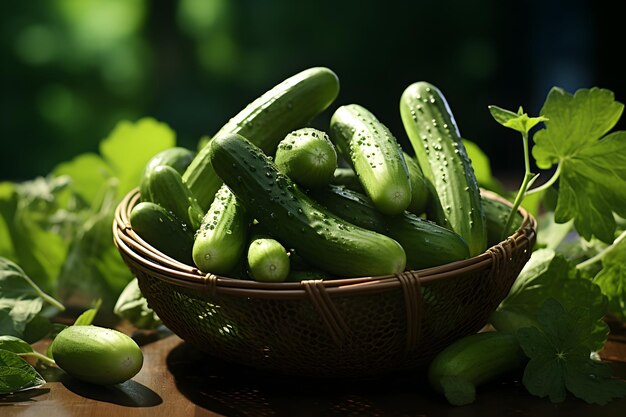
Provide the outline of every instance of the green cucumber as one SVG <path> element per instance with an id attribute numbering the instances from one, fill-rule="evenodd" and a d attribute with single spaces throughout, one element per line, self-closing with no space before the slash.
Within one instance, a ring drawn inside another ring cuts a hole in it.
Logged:
<path id="1" fill-rule="evenodd" d="M 315 67 L 303 71 L 287 79 L 273 88 L 251 103 L 220 129 L 217 134 L 236 133 L 243 135 L 269 155 L 273 155 L 279 142 L 290 132 L 303 126 L 329 106 L 337 97 L 339 90 L 339 84 L 336 74 L 326 67 Z M 200 151 L 184 174 L 183 179 L 203 209 L 207 210 L 222 182 L 211 166 L 209 155 L 210 141 Z"/>
<path id="2" fill-rule="evenodd" d="M 151 202 L 141 202 L 134 207 L 131 211 L 130 220 L 132 228 L 139 236 L 149 244 L 164 254 L 172 258 L 188 265 L 192 264 L 193 231 L 189 225 L 183 224 L 181 220 L 159 205 Z"/>
<path id="3" fill-rule="evenodd" d="M 333 175 L 334 177 L 331 183 L 334 185 L 342 185 L 352 190 L 360 192 L 364 192 L 363 188 L 356 174 L 353 169 L 349 168 L 343 168 L 341 167 L 336 169 Z"/>
<path id="4" fill-rule="evenodd" d="M 405 269 L 405 252 L 398 243 L 389 237 L 352 225 L 329 212 L 302 192 L 289 177 L 279 171 L 273 161 L 258 148 L 242 136 L 235 134 L 227 134 L 214 137 L 211 146 L 211 161 L 216 171 L 250 213 L 255 218 L 279 240 L 288 247 L 295 249 L 300 256 L 314 266 L 340 277 L 376 276 L 398 273 Z"/>
<path id="5" fill-rule="evenodd" d="M 50 347 L 52 355 L 57 365 L 68 374 L 75 378 L 89 383 L 101 385 L 111 385 L 121 383 L 130 379 L 139 372 L 143 364 L 143 353 L 135 341 L 124 333 L 111 329 L 89 325 L 87 326 L 71 326 L 64 329 L 56 336 Z"/>
<path id="6" fill-rule="evenodd" d="M 440 265 L 467 258 L 469 254 L 467 243 L 456 233 L 434 223 L 420 218 L 414 214 L 406 211 L 399 215 L 393 216 L 386 216 L 378 212 L 371 202 L 366 196 L 340 186 L 330 186 L 323 190 L 312 192 L 311 195 L 329 210 L 345 220 L 355 225 L 384 234 L 396 240 L 404 248 L 406 255 L 406 268 L 411 269 L 421 269 Z"/>
<path id="7" fill-rule="evenodd" d="M 440 207 L 436 210 L 436 222 L 456 232 L 467 241 L 472 256 L 482 253 L 487 247 L 487 235 L 483 210 L 480 201 L 480 192 L 472 167 L 455 121 L 445 98 L 435 86 L 425 82 L 418 82 L 411 85 L 403 92 L 400 104 L 400 110 L 403 123 L 425 177 L 433 185 L 436 195 L 432 202 L 439 202 Z"/>
<path id="8" fill-rule="evenodd" d="M 290 271 L 290 259 L 288 254 L 284 247 L 277 240 L 267 237 L 255 237 L 250 243 L 247 254 L 249 273 L 254 280 L 264 282 L 282 282 L 286 280 Z"/>
<path id="9" fill-rule="evenodd" d="M 157 204 L 169 211 L 177 217 L 185 224 L 189 225 L 193 230 L 197 230 L 202 220 L 203 213 L 196 200 L 194 199 L 189 190 L 183 182 L 180 174 L 174 168 L 165 165 L 161 165 L 153 168 L 147 176 L 146 180 L 149 197 L 149 201 Z"/>
<path id="10" fill-rule="evenodd" d="M 279 169 L 297 183 L 307 188 L 314 188 L 324 186 L 330 183 L 337 165 L 337 154 L 333 145 L 326 133 L 313 128 L 302 128 L 290 133 L 279 143 L 274 160 Z"/>
<path id="11" fill-rule="evenodd" d="M 443 393 L 452 405 L 465 405 L 474 402 L 476 386 L 522 367 L 527 359 L 515 336 L 507 333 L 493 332 L 475 334 L 458 340 L 450 345 L 437 355 L 430 364 L 428 373 L 430 382 L 434 389 Z"/>
<path id="12" fill-rule="evenodd" d="M 511 210 L 511 206 L 499 201 L 483 196 L 482 195 L 481 201 L 485 217 L 488 241 L 488 245 L 491 246 L 498 244 L 502 240 L 503 232 L 503 228 L 505 227 L 509 214 Z M 509 229 L 504 235 L 508 237 L 514 234 L 521 226 L 523 220 L 522 216 L 518 214 L 514 219 Z"/>
<path id="13" fill-rule="evenodd" d="M 140 183 L 140 194 L 143 201 L 148 201 L 149 195 L 147 187 L 148 185 L 147 176 L 158 166 L 165 165 L 174 168 L 178 173 L 182 175 L 193 160 L 195 153 L 185 148 L 179 147 L 173 147 L 160 152 L 150 159 L 148 163 L 144 169 Z"/>
<path id="14" fill-rule="evenodd" d="M 247 239 L 249 219 L 244 208 L 228 187 L 222 185 L 216 194 L 215 198 L 203 219 L 200 227 L 196 233 L 192 254 L 195 265 L 202 271 L 206 273 L 210 272 L 216 274 L 226 274 L 233 270 L 242 258 L 247 244 Z"/>
<path id="15" fill-rule="evenodd" d="M 409 174 L 411 185 L 412 196 L 410 205 L 408 206 L 407 210 L 415 214 L 419 215 L 425 212 L 429 201 L 430 189 L 431 189 L 430 185 L 424 176 L 418 162 L 414 158 L 407 154 L 403 153 Z"/>
<path id="16" fill-rule="evenodd" d="M 364 189 L 375 205 L 381 212 L 392 215 L 401 213 L 408 207 L 411 201 L 411 185 L 407 168 L 400 148 L 393 134 L 375 116 L 362 106 L 352 104 L 339 107 L 331 117 L 331 136 L 340 152 L 355 170 Z"/>

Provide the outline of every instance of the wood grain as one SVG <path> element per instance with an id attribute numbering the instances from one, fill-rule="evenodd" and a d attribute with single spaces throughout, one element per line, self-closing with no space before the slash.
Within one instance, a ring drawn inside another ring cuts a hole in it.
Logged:
<path id="1" fill-rule="evenodd" d="M 511 375 L 500 382 L 480 387 L 476 403 L 463 407 L 452 407 L 438 394 L 432 391 L 421 374 L 416 372 L 361 380 L 308 379 L 263 373 L 212 358 L 182 341 L 176 335 L 152 342 L 144 337 L 138 337 L 144 353 L 144 367 L 134 379 L 118 386 L 106 388 L 93 386 L 76 381 L 59 371 L 45 375 L 49 382 L 41 388 L 17 396 L 0 398 L 0 417 L 107 417 L 148 416 L 152 417 L 195 416 L 429 416 L 451 415 L 457 417 L 472 416 L 586 416 L 603 417 L 622 416 L 626 405 L 626 399 L 615 401 L 606 406 L 593 406 L 572 398 L 560 404 L 552 404 L 547 400 L 530 396 L 519 381 L 521 375 Z M 619 377 L 626 380 L 626 326 L 613 323 L 611 337 L 602 354 L 602 358 L 609 361 Z"/>

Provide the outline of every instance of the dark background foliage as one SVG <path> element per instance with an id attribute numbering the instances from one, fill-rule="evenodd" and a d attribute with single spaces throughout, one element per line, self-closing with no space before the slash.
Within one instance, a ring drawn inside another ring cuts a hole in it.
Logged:
<path id="1" fill-rule="evenodd" d="M 0 13 L 0 76 L 2 80 L 0 180 L 21 180 L 48 173 L 57 163 L 96 147 L 119 120 L 151 116 L 169 124 L 178 134 L 178 144 L 194 148 L 201 135 L 210 135 L 245 105 L 283 79 L 310 66 L 328 66 L 339 75 L 342 91 L 331 111 L 339 105 L 354 102 L 364 105 L 386 123 L 402 142 L 406 142 L 398 110 L 398 100 L 406 85 L 424 79 L 438 86 L 447 97 L 463 135 L 477 142 L 491 157 L 496 175 L 520 177 L 522 168 L 521 148 L 514 133 L 500 127 L 490 117 L 486 105 L 495 104 L 515 110 L 521 104 L 532 115 L 537 114 L 549 89 L 555 84 L 571 92 L 584 87 L 599 86 L 611 89 L 622 103 L 626 100 L 626 85 L 620 60 L 623 23 L 611 2 L 574 0 L 503 2 L 492 0 L 393 1 L 321 0 L 306 3 L 287 0 L 195 0 L 162 1 L 132 0 L 33 0 L 2 3 Z M 327 112 L 314 123 L 325 128 L 331 112 Z"/>

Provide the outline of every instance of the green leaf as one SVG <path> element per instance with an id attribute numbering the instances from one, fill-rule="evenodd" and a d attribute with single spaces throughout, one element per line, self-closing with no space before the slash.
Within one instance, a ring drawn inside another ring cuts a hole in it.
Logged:
<path id="1" fill-rule="evenodd" d="M 22 353 L 28 353 L 33 352 L 32 347 L 28 343 L 21 339 L 13 336 L 3 335 L 5 336 L 0 336 L 0 350 L 10 351 L 17 354 Z"/>
<path id="2" fill-rule="evenodd" d="M 616 227 L 613 213 L 626 217 L 626 132 L 617 132 L 602 138 L 614 126 L 621 116 L 624 105 L 615 101 L 612 91 L 595 88 L 578 90 L 573 96 L 558 88 L 554 88 L 550 92 L 540 113 L 550 119 L 545 122 L 545 128 L 537 132 L 534 137 L 535 143 L 532 152 L 540 168 L 547 169 L 558 162 L 561 167 L 561 175 L 559 181 L 559 195 L 555 215 L 556 222 L 564 223 L 572 219 L 579 234 L 587 240 L 594 236 L 607 243 L 612 241 Z"/>
<path id="3" fill-rule="evenodd" d="M 118 316 L 127 320 L 137 327 L 143 329 L 154 329 L 160 325 L 161 321 L 157 315 L 148 305 L 147 300 L 143 297 L 138 284 L 138 279 L 134 277 L 128 284 L 120 295 L 114 308 L 114 313 Z"/>
<path id="4" fill-rule="evenodd" d="M 554 212 L 545 212 L 538 219 L 538 224 L 537 243 L 540 247 L 553 250 L 556 250 L 561 243 L 570 232 L 574 222 L 558 223 L 554 221 Z"/>
<path id="5" fill-rule="evenodd" d="M 94 307 L 87 310 L 80 315 L 76 320 L 73 325 L 78 326 L 84 326 L 91 325 L 100 308 L 102 301 L 101 299 L 98 299 L 95 304 Z"/>
<path id="6" fill-rule="evenodd" d="M 529 117 L 520 106 L 518 113 L 515 113 L 497 106 L 492 105 L 488 107 L 490 112 L 496 121 L 504 126 L 525 134 L 526 134 L 535 126 L 539 123 L 547 121 L 548 119 L 542 116 L 536 117 Z"/>
<path id="7" fill-rule="evenodd" d="M 501 331 L 506 331 L 514 334 L 523 326 L 527 326 L 532 323 L 545 301 L 551 298 L 555 299 L 566 308 L 583 307 L 588 309 L 594 318 L 594 324 L 589 341 L 590 350 L 600 350 L 608 336 L 608 325 L 602 320 L 607 310 L 607 299 L 596 284 L 580 276 L 574 264 L 552 250 L 546 249 L 541 249 L 534 252 L 516 280 L 507 297 L 501 304 L 493 315 L 491 320 L 494 327 Z"/>
<path id="8" fill-rule="evenodd" d="M 8 394 L 18 392 L 24 390 L 38 387 L 46 382 L 36 370 L 29 364 L 15 353 L 0 349 L 0 394 Z"/>
<path id="9" fill-rule="evenodd" d="M 69 162 L 61 163 L 54 169 L 53 174 L 57 176 L 65 175 L 71 178 L 71 186 L 74 191 L 84 199 L 89 205 L 93 204 L 109 178 L 113 177 L 113 173 L 110 167 L 100 156 L 91 153 L 87 153 L 78 156 Z"/>
<path id="10" fill-rule="evenodd" d="M 176 145 L 175 134 L 166 124 L 158 122 L 151 118 L 144 118 L 134 123 L 123 121 L 118 124 L 111 133 L 100 145 L 100 152 L 119 181 L 118 197 L 123 196 L 139 184 L 144 167 L 153 156 L 163 150 Z"/>
<path id="11" fill-rule="evenodd" d="M 22 337 L 28 323 L 35 318 L 42 308 L 44 300 L 61 309 L 64 307 L 50 296 L 44 293 L 25 273 L 20 267 L 6 258 L 0 257 L 0 334 Z"/>
<path id="12" fill-rule="evenodd" d="M 626 382 L 611 378 L 611 369 L 605 364 L 596 362 L 590 358 L 589 342 L 596 317 L 586 308 L 577 307 L 567 310 L 555 299 L 550 298 L 542 304 L 537 316 L 537 326 L 522 328 L 517 333 L 518 339 L 523 350 L 530 360 L 524 372 L 523 383 L 531 394 L 541 397 L 549 397 L 552 402 L 560 402 L 564 400 L 568 391 L 589 403 L 606 404 L 612 399 L 626 396 Z"/>
<path id="13" fill-rule="evenodd" d="M 626 319 L 626 240 L 622 240 L 609 251 L 606 254 L 602 259 L 602 268 L 593 281 L 598 285 L 609 300 L 609 310 L 624 322 Z"/>
<path id="14" fill-rule="evenodd" d="M 492 174 L 490 162 L 488 157 L 477 144 L 467 139 L 463 139 L 463 143 L 471 162 L 477 182 L 481 187 L 495 192 L 502 195 L 506 192 L 503 186 Z"/>

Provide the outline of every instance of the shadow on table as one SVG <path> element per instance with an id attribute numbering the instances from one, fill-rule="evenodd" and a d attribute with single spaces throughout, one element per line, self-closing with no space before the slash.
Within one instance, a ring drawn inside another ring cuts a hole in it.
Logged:
<path id="1" fill-rule="evenodd" d="M 615 401 L 605 406 L 593 406 L 571 397 L 561 404 L 553 404 L 548 400 L 530 396 L 519 380 L 522 375 L 511 375 L 503 382 L 492 383 L 479 387 L 476 402 L 468 406 L 456 407 L 449 405 L 443 397 L 430 388 L 423 372 L 416 372 L 382 376 L 375 378 L 354 380 L 344 379 L 327 379 L 292 377 L 260 371 L 214 358 L 185 343 L 181 343 L 171 351 L 167 358 L 167 365 L 180 392 L 197 405 L 214 412 L 232 417 L 249 416 L 445 416 L 461 417 L 478 416 L 484 417 L 509 415 L 538 417 L 559 415 L 574 416 L 623 416 L 626 400 Z"/>
<path id="2" fill-rule="evenodd" d="M 36 402 L 37 401 L 36 397 L 46 394 L 50 392 L 50 388 L 35 388 L 8 395 L 0 396 L 0 406 L 7 405 L 11 405 Z"/>
<path id="3" fill-rule="evenodd" d="M 162 398 L 155 392 L 144 385 L 133 380 L 130 380 L 123 383 L 110 386 L 104 386 L 91 384 L 82 382 L 65 375 L 59 380 L 67 389 L 80 396 L 103 402 L 106 402 L 128 407 L 155 407 L 163 402 Z"/>

